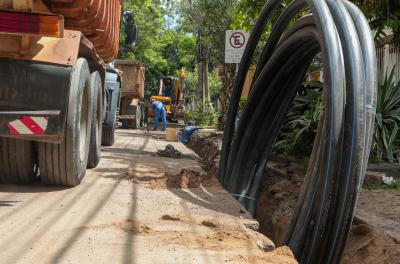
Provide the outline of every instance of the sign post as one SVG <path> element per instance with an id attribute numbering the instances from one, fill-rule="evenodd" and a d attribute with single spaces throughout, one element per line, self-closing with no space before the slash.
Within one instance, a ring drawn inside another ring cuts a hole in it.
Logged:
<path id="1" fill-rule="evenodd" d="M 241 60 L 249 38 L 249 34 L 246 32 L 242 30 L 227 30 L 226 32 L 225 51 L 225 63 L 231 63 L 236 64 L 236 74 L 238 70 L 238 66 Z"/>

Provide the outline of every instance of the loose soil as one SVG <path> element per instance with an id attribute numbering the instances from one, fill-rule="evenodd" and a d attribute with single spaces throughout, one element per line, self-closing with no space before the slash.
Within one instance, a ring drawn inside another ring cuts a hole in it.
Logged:
<path id="1" fill-rule="evenodd" d="M 289 249 L 283 247 L 277 249 L 268 238 L 255 231 L 259 225 L 211 176 L 203 171 L 194 153 L 181 144 L 166 142 L 161 133 L 149 133 L 137 130 L 118 130 L 116 136 L 116 144 L 112 147 L 103 148 L 101 162 L 96 169 L 88 171 L 81 184 L 74 188 L 61 188 L 45 186 L 38 183 L 31 186 L 18 186 L 0 185 L 0 263 L 83 263 L 191 264 L 232 263 L 236 264 L 259 263 L 293 264 L 297 263 Z M 158 157 L 157 151 L 164 148 L 169 143 L 182 153 L 181 159 Z"/>
<path id="2" fill-rule="evenodd" d="M 363 190 L 359 198 L 354 222 L 351 230 L 350 239 L 346 247 L 342 261 L 343 264 L 350 263 L 400 263 L 400 246 L 398 237 L 400 233 L 400 192 L 387 190 L 375 191 Z M 305 171 L 299 164 L 281 157 L 275 157 L 269 163 L 266 173 L 266 177 L 260 197 L 258 201 L 258 208 L 256 217 L 260 222 L 260 230 L 274 241 L 278 246 L 282 245 L 285 233 L 291 220 L 292 215 L 302 183 Z"/>
<path id="3" fill-rule="evenodd" d="M 218 186 L 219 184 L 215 177 L 211 174 L 200 171 L 197 171 L 189 169 L 182 169 L 180 173 L 171 173 L 167 172 L 160 176 L 134 176 L 137 174 L 133 172 L 128 172 L 128 177 L 136 184 L 153 189 L 169 189 L 196 188 L 203 187 L 212 188 Z"/>
<path id="4" fill-rule="evenodd" d="M 193 250 L 208 250 L 221 252 L 238 252 L 222 262 L 229 263 L 297 263 L 290 249 L 283 247 L 276 249 L 272 241 L 257 231 L 259 224 L 249 216 L 233 198 L 228 204 L 222 196 L 229 195 L 222 187 L 215 176 L 215 166 L 210 164 L 215 160 L 217 152 L 209 154 L 207 172 L 200 166 L 198 157 L 185 155 L 179 158 L 161 157 L 155 158 L 151 156 L 142 158 L 141 163 L 128 169 L 126 176 L 128 180 L 134 183 L 137 187 L 161 192 L 168 190 L 174 194 L 189 194 L 198 196 L 202 204 L 218 203 L 214 205 L 237 210 L 234 214 L 217 217 L 209 214 L 202 213 L 201 215 L 176 213 L 163 214 L 156 222 L 149 223 L 144 226 L 134 222 L 120 223 L 117 227 L 148 237 L 156 237 L 166 244 Z M 166 168 L 165 163 L 175 164 Z M 245 250 L 245 254 L 239 253 Z M 198 195 L 203 193 L 208 195 Z M 221 195 L 221 199 L 216 198 Z"/>
<path id="5" fill-rule="evenodd" d="M 373 264 L 380 263 L 400 264 L 400 191 L 390 190 L 373 191 L 363 190 L 360 195 L 352 228 L 349 241 L 348 241 L 342 262 L 346 264 L 355 263 Z M 294 160 L 289 160 L 285 157 L 276 156 L 269 161 L 266 171 L 266 177 L 258 202 L 258 209 L 256 213 L 256 218 L 260 223 L 260 231 L 273 240 L 277 246 L 281 246 L 288 226 L 290 222 L 304 178 L 305 170 L 300 161 Z M 214 135 L 203 135 L 198 133 L 193 136 L 189 145 L 202 159 L 203 167 L 212 174 L 217 175 L 219 160 L 219 153 L 221 145 L 221 137 Z"/>

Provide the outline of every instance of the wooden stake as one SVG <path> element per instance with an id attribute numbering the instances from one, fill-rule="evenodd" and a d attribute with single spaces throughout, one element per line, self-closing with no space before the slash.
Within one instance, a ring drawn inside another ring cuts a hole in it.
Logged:
<path id="1" fill-rule="evenodd" d="M 21 38 L 21 46 L 20 53 L 25 55 L 26 54 L 30 53 L 30 49 L 31 37 L 28 35 L 22 35 Z"/>

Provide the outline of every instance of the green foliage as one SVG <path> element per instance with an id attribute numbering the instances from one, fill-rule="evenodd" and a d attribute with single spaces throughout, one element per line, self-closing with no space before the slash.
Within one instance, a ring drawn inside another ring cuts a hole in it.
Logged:
<path id="1" fill-rule="evenodd" d="M 400 190 L 400 180 L 396 180 L 389 184 L 370 184 L 364 187 L 367 188 L 365 189 L 377 191 L 382 190 Z"/>
<path id="2" fill-rule="evenodd" d="M 191 102 L 196 101 L 197 91 L 199 83 L 198 78 L 198 70 L 197 66 L 196 66 L 193 71 L 188 71 L 186 74 L 186 86 L 188 90 L 188 97 L 190 101 Z M 209 73 L 209 86 L 210 100 L 212 103 L 216 102 L 221 92 L 222 88 L 222 83 L 219 79 L 215 71 L 213 71 Z"/>
<path id="3" fill-rule="evenodd" d="M 238 0 L 235 6 L 234 19 L 233 27 L 243 29 L 249 31 L 251 31 L 254 25 L 260 14 L 262 9 L 266 2 L 265 0 Z M 271 18 L 272 22 L 276 21 L 281 11 L 289 5 L 293 0 L 283 0 L 281 3 L 281 7 L 275 12 Z M 271 29 L 271 22 L 267 27 L 266 31 L 269 32 Z"/>
<path id="4" fill-rule="evenodd" d="M 400 2 L 397 0 L 354 0 L 353 2 L 359 6 L 362 10 L 370 22 L 371 27 L 376 31 L 376 39 L 379 40 L 386 36 L 385 29 L 388 28 L 392 29 L 395 37 L 395 43 L 400 46 Z"/>
<path id="5" fill-rule="evenodd" d="M 318 124 L 321 111 L 321 105 L 322 83 L 314 81 L 309 82 L 305 82 L 294 100 L 293 104 L 287 116 L 275 146 L 276 151 L 282 153 L 286 153 L 297 156 L 307 156 L 311 153 L 316 131 Z M 394 82 L 394 68 L 390 73 L 386 75 L 384 82 L 381 84 L 378 90 L 375 126 L 370 161 L 377 162 L 385 161 L 390 163 L 397 162 L 400 155 L 400 141 L 399 137 L 400 133 L 400 82 Z"/>
<path id="6" fill-rule="evenodd" d="M 218 77 L 216 71 L 211 71 L 209 74 L 209 88 L 210 98 L 211 102 L 215 102 L 219 99 L 218 98 L 222 91 L 222 87 L 223 85 L 221 81 Z"/>
<path id="7" fill-rule="evenodd" d="M 376 39 L 379 40 L 386 36 L 384 29 L 391 28 L 395 36 L 395 43 L 400 44 L 400 1 L 396 0 L 352 0 L 364 13 L 369 21 L 371 26 L 376 32 Z M 238 0 L 235 10 L 234 19 L 234 27 L 238 28 L 242 28 L 247 30 L 251 30 L 260 13 L 263 6 L 266 2 L 265 0 Z M 292 0 L 284 0 L 279 11 L 290 3 Z M 271 17 L 272 22 L 275 21 L 279 12 L 277 12 Z M 266 30 L 268 33 L 271 29 L 269 24 Z"/>
<path id="8" fill-rule="evenodd" d="M 184 18 L 182 26 L 189 32 L 191 32 L 197 36 L 199 42 L 207 43 L 212 50 L 211 59 L 211 64 L 215 65 L 224 62 L 224 53 L 225 31 L 231 28 L 231 24 L 233 23 L 233 15 L 235 0 L 195 0 L 187 1 L 185 0 L 180 2 L 180 12 L 183 18 Z"/>
<path id="9" fill-rule="evenodd" d="M 248 99 L 248 97 L 241 96 L 239 103 L 239 111 L 243 111 L 244 108 L 247 103 Z"/>
<path id="10" fill-rule="evenodd" d="M 159 79 L 164 76 L 175 76 L 181 67 L 185 67 L 189 70 L 193 70 L 193 67 L 196 63 L 196 40 L 194 36 L 184 31 L 175 20 L 177 16 L 176 11 L 171 1 L 165 0 L 125 0 L 125 10 L 132 10 L 135 15 L 135 22 L 139 29 L 139 39 L 136 47 L 129 49 L 122 49 L 119 58 L 142 62 L 146 68 L 146 90 L 152 93 L 156 92 L 159 84 Z"/>
<path id="11" fill-rule="evenodd" d="M 375 161 L 383 161 L 394 162 L 398 160 L 396 158 L 400 152 L 399 132 L 400 124 L 400 82 L 394 82 L 394 67 L 390 73 L 391 74 L 386 74 L 385 80 L 380 86 L 378 90 L 376 116 L 374 138 L 371 155 L 371 159 Z"/>
<path id="12" fill-rule="evenodd" d="M 307 82 L 304 82 L 302 87 L 299 91 L 293 102 L 292 106 L 287 116 L 277 141 L 274 147 L 277 152 L 298 156 L 307 156 L 311 153 L 316 132 L 320 116 L 321 110 L 322 83 L 315 81 L 311 81 Z"/>
<path id="13" fill-rule="evenodd" d="M 196 109 L 185 114 L 185 120 L 186 122 L 190 122 L 198 126 L 204 127 L 214 125 L 216 119 L 218 115 L 215 111 L 210 102 L 206 102 L 204 105 L 201 103 L 198 104 Z"/>
<path id="14" fill-rule="evenodd" d="M 196 66 L 193 71 L 187 71 L 186 74 L 186 87 L 188 90 L 187 96 L 190 102 L 196 101 L 197 95 L 197 91 L 199 83 L 198 78 L 198 67 Z"/>

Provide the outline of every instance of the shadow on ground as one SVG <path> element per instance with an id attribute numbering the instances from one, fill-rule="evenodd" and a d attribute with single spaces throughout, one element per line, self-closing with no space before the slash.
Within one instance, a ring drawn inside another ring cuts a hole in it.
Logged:
<path id="1" fill-rule="evenodd" d="M 125 180 L 132 181 L 140 186 L 152 189 L 167 189 L 175 195 L 182 199 L 201 207 L 218 212 L 238 217 L 243 213 L 237 203 L 232 199 L 228 199 L 225 192 L 219 184 L 217 180 L 211 176 L 204 173 L 198 163 L 195 155 L 187 155 L 181 159 L 163 158 L 157 156 L 155 152 L 145 151 L 145 144 L 138 149 L 108 148 L 103 151 L 107 154 L 102 158 L 125 164 L 126 168 L 100 168 L 95 170 L 103 172 L 102 177 L 114 179 L 118 181 Z M 128 136 L 134 136 L 130 132 Z M 221 201 L 227 199 L 225 202 Z M 139 136 L 143 137 L 143 134 Z"/>

